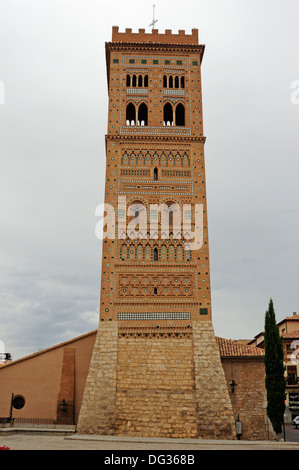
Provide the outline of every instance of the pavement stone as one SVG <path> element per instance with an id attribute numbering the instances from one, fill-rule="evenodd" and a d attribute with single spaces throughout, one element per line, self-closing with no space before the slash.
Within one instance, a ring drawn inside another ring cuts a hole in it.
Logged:
<path id="1" fill-rule="evenodd" d="M 76 434 L 68 436 L 52 435 L 46 435 L 42 434 L 36 435 L 17 433 L 18 434 L 0 435 L 0 447 L 4 445 L 10 447 L 11 450 L 91 450 L 114 451 L 146 451 L 159 450 L 163 451 L 167 450 L 172 451 L 176 450 L 185 451 L 222 450 L 299 450 L 299 442 L 269 441 L 229 441 L 207 440 L 185 439 L 170 439 L 136 438 L 109 436 L 81 435 Z"/>

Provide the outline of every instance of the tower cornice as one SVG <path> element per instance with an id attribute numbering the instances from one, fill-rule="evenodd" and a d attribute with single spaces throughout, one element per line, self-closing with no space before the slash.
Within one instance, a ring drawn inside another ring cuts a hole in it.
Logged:
<path id="1" fill-rule="evenodd" d="M 206 140 L 206 136 L 176 136 L 174 135 L 170 136 L 152 135 L 154 134 L 148 135 L 124 135 L 106 134 L 105 137 L 106 142 L 114 140 L 135 142 L 138 141 L 147 141 L 174 142 L 199 142 L 204 144 Z"/>
<path id="2" fill-rule="evenodd" d="M 143 51 L 164 52 L 172 52 L 176 51 L 181 52 L 200 52 L 202 60 L 205 47 L 205 45 L 193 44 L 166 43 L 137 42 L 106 42 L 105 45 L 106 49 L 116 50 Z"/>

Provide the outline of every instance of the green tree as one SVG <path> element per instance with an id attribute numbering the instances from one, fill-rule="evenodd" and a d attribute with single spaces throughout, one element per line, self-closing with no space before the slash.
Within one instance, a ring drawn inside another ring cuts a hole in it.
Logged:
<path id="1" fill-rule="evenodd" d="M 268 309 L 265 315 L 264 341 L 265 353 L 265 369 L 266 375 L 265 382 L 267 393 L 267 414 L 272 424 L 274 431 L 278 434 L 282 433 L 282 427 L 284 419 L 285 403 L 285 388 L 284 367 L 283 340 L 280 336 L 276 321 L 274 307 L 272 299 L 270 299 Z"/>

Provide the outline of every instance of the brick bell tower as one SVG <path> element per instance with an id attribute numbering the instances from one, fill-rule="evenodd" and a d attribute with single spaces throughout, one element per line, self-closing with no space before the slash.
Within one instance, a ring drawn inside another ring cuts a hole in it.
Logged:
<path id="1" fill-rule="evenodd" d="M 135 34 L 130 28 L 120 33 L 118 27 L 113 27 L 111 42 L 106 43 L 107 74 L 109 98 L 108 129 L 106 137 L 106 176 L 105 193 L 106 215 L 104 227 L 100 310 L 100 321 L 82 402 L 77 432 L 111 435 L 234 439 L 235 435 L 232 409 L 211 320 L 211 299 L 204 152 L 205 138 L 203 132 L 201 68 L 204 46 L 198 44 L 198 30 L 193 28 L 191 36 L 180 30 L 176 35 L 170 30 L 160 33 L 154 29 L 148 34 L 142 28 Z"/>

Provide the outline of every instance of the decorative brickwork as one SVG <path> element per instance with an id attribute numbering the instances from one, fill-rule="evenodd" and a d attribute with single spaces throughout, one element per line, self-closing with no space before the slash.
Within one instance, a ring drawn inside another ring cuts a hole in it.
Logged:
<path id="1" fill-rule="evenodd" d="M 112 42 L 106 44 L 106 52 L 109 100 L 108 128 L 106 138 L 106 171 L 105 202 L 110 209 L 110 219 L 115 215 L 114 223 L 107 221 L 104 230 L 99 328 L 85 389 L 78 426 L 78 432 L 137 436 L 215 438 L 235 438 L 233 414 L 225 379 L 211 321 L 211 302 L 208 231 L 205 174 L 200 65 L 205 47 L 198 44 L 198 32 L 173 34 L 168 30 L 162 35 L 156 30 L 146 34 L 144 30 L 134 33 L 128 29 L 123 34 L 113 27 Z"/>

